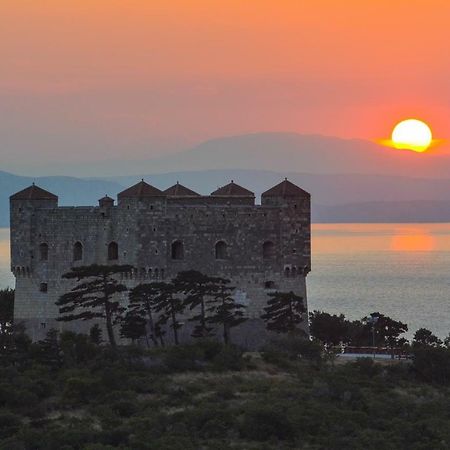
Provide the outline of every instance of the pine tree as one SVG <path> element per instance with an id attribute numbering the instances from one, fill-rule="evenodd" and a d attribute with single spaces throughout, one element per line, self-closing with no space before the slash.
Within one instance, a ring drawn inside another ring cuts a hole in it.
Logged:
<path id="1" fill-rule="evenodd" d="M 236 301 L 232 294 L 236 288 L 229 286 L 230 280 L 215 277 L 214 282 L 216 286 L 214 289 L 215 291 L 214 298 L 215 300 L 208 309 L 208 312 L 212 314 L 207 320 L 211 323 L 223 325 L 223 335 L 224 343 L 227 344 L 230 342 L 230 329 L 237 326 L 248 320 L 246 319 L 242 310 L 245 306 L 236 302 Z"/>
<path id="2" fill-rule="evenodd" d="M 425 328 L 421 328 L 415 332 L 412 343 L 413 347 L 441 347 L 443 344 L 443 342 L 429 330 Z"/>
<path id="3" fill-rule="evenodd" d="M 404 338 L 399 338 L 400 335 L 408 331 L 408 325 L 377 312 L 373 312 L 368 316 L 363 318 L 361 321 L 363 323 L 366 336 L 366 342 L 368 341 L 367 337 L 374 342 L 371 343 L 375 346 L 381 345 L 390 347 L 392 350 L 395 346 L 400 345 L 404 342 Z"/>
<path id="4" fill-rule="evenodd" d="M 53 328 L 48 331 L 44 340 L 38 342 L 38 358 L 45 364 L 55 369 L 61 368 L 63 364 L 63 356 L 61 346 L 59 340 L 59 332 Z"/>
<path id="5" fill-rule="evenodd" d="M 89 333 L 90 341 L 94 344 L 98 346 L 103 342 L 102 335 L 103 334 L 102 330 L 98 324 L 94 324 L 90 329 Z"/>
<path id="6" fill-rule="evenodd" d="M 113 326 L 119 319 L 124 309 L 115 295 L 127 290 L 126 286 L 118 282 L 115 277 L 119 274 L 128 272 L 133 268 L 128 265 L 116 265 L 108 266 L 95 264 L 88 266 L 83 266 L 72 268 L 71 271 L 63 275 L 63 278 L 70 279 L 76 279 L 79 283 L 67 293 L 62 295 L 55 304 L 59 307 L 59 311 L 61 315 L 57 320 L 61 321 L 88 320 L 96 318 L 105 320 L 108 337 L 111 346 L 116 347 L 116 343 Z"/>
<path id="7" fill-rule="evenodd" d="M 144 320 L 144 333 L 141 335 L 145 336 L 148 344 L 148 335 L 147 330 L 148 328 L 150 338 L 156 347 L 158 344 L 159 335 L 161 328 L 155 326 L 155 321 L 152 313 L 156 303 L 156 298 L 160 295 L 160 291 L 158 287 L 159 283 L 146 283 L 144 284 L 140 284 L 131 290 L 129 294 L 129 314 L 127 314 L 128 320 L 133 320 L 137 322 L 141 319 Z"/>
<path id="8" fill-rule="evenodd" d="M 303 301 L 303 297 L 297 295 L 292 292 L 277 292 L 268 294 L 271 298 L 267 301 L 268 306 L 264 308 L 265 313 L 261 317 L 266 323 L 267 329 L 279 333 L 290 333 L 299 332 L 299 325 L 303 322 L 306 311 Z"/>
<path id="9" fill-rule="evenodd" d="M 121 337 L 130 339 L 134 342 L 143 337 L 143 336 L 147 337 L 146 326 L 146 319 L 132 311 L 128 311 L 121 321 L 121 325 L 120 332 Z"/>
<path id="10" fill-rule="evenodd" d="M 178 316 L 183 313 L 185 308 L 184 303 L 181 298 L 178 297 L 179 293 L 174 285 L 170 283 L 158 282 L 160 283 L 153 283 L 153 287 L 159 292 L 155 299 L 155 312 L 159 313 L 159 317 L 155 324 L 156 332 L 162 337 L 161 331 L 167 323 L 173 332 L 174 342 L 177 346 L 179 342 L 178 330 L 183 326 L 183 323 L 179 321 Z"/>
<path id="11" fill-rule="evenodd" d="M 184 305 L 191 310 L 199 308 L 199 313 L 188 320 L 197 323 L 192 333 L 192 337 L 211 337 L 213 328 L 207 325 L 207 298 L 209 297 L 209 303 L 213 302 L 213 297 L 217 289 L 214 279 L 197 271 L 192 270 L 178 273 L 177 277 L 173 281 L 174 286 L 176 291 L 185 294 Z"/>

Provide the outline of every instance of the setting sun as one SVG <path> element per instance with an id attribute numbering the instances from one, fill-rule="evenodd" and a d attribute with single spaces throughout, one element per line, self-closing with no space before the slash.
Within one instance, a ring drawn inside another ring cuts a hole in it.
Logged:
<path id="1" fill-rule="evenodd" d="M 432 133 L 430 127 L 422 121 L 415 119 L 409 119 L 400 122 L 394 127 L 391 138 L 394 147 L 398 149 L 407 149 L 422 153 L 428 149 L 432 142 Z"/>

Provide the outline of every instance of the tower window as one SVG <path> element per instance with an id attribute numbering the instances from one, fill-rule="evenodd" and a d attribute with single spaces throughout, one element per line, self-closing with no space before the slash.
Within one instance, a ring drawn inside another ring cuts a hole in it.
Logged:
<path id="1" fill-rule="evenodd" d="M 108 260 L 117 260 L 119 255 L 118 244 L 115 242 L 111 242 L 108 246 Z"/>
<path id="2" fill-rule="evenodd" d="M 270 259 L 274 257 L 275 255 L 275 246 L 273 242 L 271 241 L 265 241 L 263 245 L 263 258 L 266 259 Z"/>
<path id="3" fill-rule="evenodd" d="M 81 242 L 77 242 L 74 244 L 73 251 L 73 260 L 75 261 L 79 261 L 83 259 L 83 244 L 82 246 Z"/>
<path id="4" fill-rule="evenodd" d="M 265 289 L 273 289 L 275 288 L 275 284 L 274 281 L 266 281 L 264 284 Z"/>
<path id="5" fill-rule="evenodd" d="M 46 283 L 40 283 L 40 287 L 39 288 L 40 292 L 45 293 L 49 292 L 48 291 L 48 284 Z"/>
<path id="6" fill-rule="evenodd" d="M 171 248 L 171 258 L 174 260 L 183 260 L 184 258 L 184 246 L 182 242 L 178 240 L 172 243 Z"/>
<path id="7" fill-rule="evenodd" d="M 215 258 L 218 259 L 226 259 L 227 257 L 227 245 L 224 241 L 220 241 L 216 243 L 215 248 Z"/>
<path id="8" fill-rule="evenodd" d="M 41 243 L 39 247 L 40 260 L 43 261 L 47 261 L 48 259 L 49 248 L 47 243 Z"/>

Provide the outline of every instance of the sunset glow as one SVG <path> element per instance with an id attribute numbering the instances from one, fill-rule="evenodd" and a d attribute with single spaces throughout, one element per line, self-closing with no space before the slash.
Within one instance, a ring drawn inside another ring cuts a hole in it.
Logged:
<path id="1" fill-rule="evenodd" d="M 432 133 L 430 127 L 425 122 L 415 119 L 409 119 L 400 122 L 395 127 L 392 133 L 392 138 L 393 146 L 398 149 L 406 149 L 421 152 L 426 151 L 430 146 L 432 142 Z"/>
<path id="2" fill-rule="evenodd" d="M 393 237 L 391 243 L 390 248 L 392 251 L 403 252 L 427 252 L 435 250 L 435 240 L 431 235 L 421 232 L 414 234 L 399 234 Z"/>
<path id="3" fill-rule="evenodd" d="M 235 0 L 220 2 L 197 0 L 106 2 L 100 0 L 78 1 L 47 0 L 43 2 L 3 0 L 1 8 L 0 47 L 2 51 L 2 69 L 0 75 L 0 133 L 6 141 L 2 148 L 2 169 L 21 172 L 25 164 L 43 164 L 43 172 L 48 172 L 46 164 L 120 159 L 125 153 L 129 159 L 141 160 L 185 150 L 209 139 L 259 132 L 290 132 L 372 140 L 390 139 L 394 123 L 408 117 L 426 117 L 435 135 L 445 139 L 449 132 L 450 59 L 444 57 L 450 37 L 448 22 L 450 2 L 439 0 L 420 2 L 381 0 L 375 2 L 318 0 L 314 2 L 247 2 Z M 450 142 L 439 147 L 439 154 L 450 154 Z"/>

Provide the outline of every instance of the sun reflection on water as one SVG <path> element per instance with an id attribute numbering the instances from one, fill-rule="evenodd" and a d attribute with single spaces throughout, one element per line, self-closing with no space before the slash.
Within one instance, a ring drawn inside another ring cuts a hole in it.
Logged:
<path id="1" fill-rule="evenodd" d="M 436 249 L 436 242 L 434 237 L 429 234 L 424 230 L 415 228 L 409 228 L 405 229 L 402 229 L 393 236 L 391 240 L 390 247 L 391 251 L 406 252 L 429 252 Z"/>

